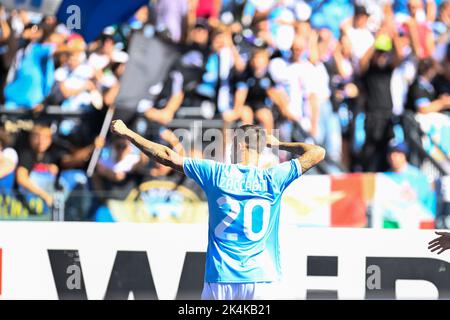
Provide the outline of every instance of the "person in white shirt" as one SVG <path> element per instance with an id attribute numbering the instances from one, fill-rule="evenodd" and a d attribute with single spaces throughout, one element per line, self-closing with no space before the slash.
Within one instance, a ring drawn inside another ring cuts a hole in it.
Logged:
<path id="1" fill-rule="evenodd" d="M 92 103 L 90 92 L 96 90 L 96 86 L 93 80 L 94 76 L 94 70 L 90 65 L 85 62 L 86 60 L 85 52 L 77 52 L 71 53 L 66 64 L 62 66 L 55 71 L 55 80 L 58 84 L 61 92 L 65 98 L 65 100 L 62 105 L 62 108 L 73 111 L 87 108 Z"/>
<path id="2" fill-rule="evenodd" d="M 369 15 L 365 7 L 357 5 L 355 6 L 353 19 L 345 22 L 342 26 L 343 32 L 349 37 L 353 51 L 353 56 L 356 61 L 359 61 L 370 47 L 374 44 L 374 37 L 370 30 L 367 27 Z"/>
<path id="3" fill-rule="evenodd" d="M 4 130 L 0 129 L 0 179 L 5 177 L 12 173 L 15 169 L 17 165 L 18 161 L 18 155 L 16 151 L 12 148 L 8 147 L 9 143 L 9 136 Z"/>
<path id="4" fill-rule="evenodd" d="M 139 153 L 133 151 L 132 145 L 125 139 L 118 138 L 113 141 L 112 147 L 110 151 L 107 156 L 102 158 L 99 162 L 96 169 L 98 174 L 103 178 L 107 180 L 112 183 L 117 182 L 123 181 L 126 177 L 127 173 L 131 172 L 136 164 L 138 164 L 141 158 Z"/>
<path id="5" fill-rule="evenodd" d="M 293 57 L 293 63 L 289 66 L 288 73 L 288 89 L 290 100 L 290 112 L 296 116 L 304 129 L 308 131 L 318 144 L 325 146 L 329 152 L 331 158 L 336 161 L 340 161 L 342 150 L 342 140 L 340 126 L 338 117 L 333 111 L 330 100 L 331 92 L 329 84 L 330 80 L 328 73 L 324 65 L 320 60 L 315 63 L 310 62 L 305 39 L 297 38 L 294 42 L 292 51 Z"/>
<path id="6" fill-rule="evenodd" d="M 95 52 L 91 53 L 88 59 L 88 64 L 92 67 L 97 71 L 105 69 L 111 62 L 113 53 L 116 51 L 114 47 L 114 41 L 112 36 L 106 35 L 102 35 L 99 40 L 99 46 Z"/>

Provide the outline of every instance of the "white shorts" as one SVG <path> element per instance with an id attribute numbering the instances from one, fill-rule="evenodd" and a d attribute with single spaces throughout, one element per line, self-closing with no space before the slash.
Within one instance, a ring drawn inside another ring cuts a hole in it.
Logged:
<path id="1" fill-rule="evenodd" d="M 202 300 L 271 300 L 280 299 L 279 294 L 279 283 L 275 282 L 240 283 L 218 283 L 204 282 L 204 285 L 201 297 Z"/>

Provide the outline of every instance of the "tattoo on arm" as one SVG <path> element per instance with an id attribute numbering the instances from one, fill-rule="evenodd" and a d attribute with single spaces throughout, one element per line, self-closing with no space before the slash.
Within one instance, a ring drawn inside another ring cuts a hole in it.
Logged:
<path id="1" fill-rule="evenodd" d="M 160 144 L 150 141 L 135 133 L 130 130 L 130 133 L 126 137 L 137 147 L 145 154 L 150 158 L 159 163 L 163 165 L 168 166 L 179 172 L 183 173 L 182 158 L 181 156 L 169 148 Z"/>
<path id="2" fill-rule="evenodd" d="M 325 157 L 326 152 L 325 149 L 319 146 L 305 143 L 297 142 L 290 143 L 284 142 L 280 142 L 279 147 L 281 149 L 301 156 L 298 159 L 301 165 L 302 169 L 302 173 L 304 173 L 322 161 Z"/>

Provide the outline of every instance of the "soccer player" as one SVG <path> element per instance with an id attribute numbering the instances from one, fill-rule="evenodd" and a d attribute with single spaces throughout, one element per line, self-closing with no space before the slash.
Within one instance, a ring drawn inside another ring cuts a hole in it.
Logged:
<path id="1" fill-rule="evenodd" d="M 166 147 L 148 140 L 128 129 L 120 119 L 111 123 L 111 131 L 128 139 L 152 159 L 185 174 L 197 182 L 202 187 L 208 199 L 209 215 L 208 245 L 206 257 L 206 269 L 202 299 L 213 300 L 237 300 L 270 299 L 276 298 L 275 289 L 281 277 L 278 234 L 281 198 L 284 190 L 297 178 L 324 159 L 325 150 L 319 146 L 298 142 L 288 143 L 278 141 L 273 135 L 267 135 L 262 128 L 254 125 L 244 125 L 235 130 L 233 141 L 233 164 L 226 164 L 208 160 L 183 157 Z M 260 154 L 266 146 L 292 152 L 300 157 L 267 169 L 259 167 Z"/>

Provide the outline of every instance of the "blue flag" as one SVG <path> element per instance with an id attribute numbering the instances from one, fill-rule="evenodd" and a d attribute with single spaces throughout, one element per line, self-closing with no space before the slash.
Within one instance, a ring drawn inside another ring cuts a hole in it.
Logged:
<path id="1" fill-rule="evenodd" d="M 65 23 L 69 29 L 76 27 L 72 30 L 82 35 L 86 42 L 90 42 L 100 35 L 103 29 L 108 26 L 126 21 L 129 18 L 143 5 L 149 2 L 146 0 L 100 0 L 95 1 L 89 0 L 63 0 L 57 11 L 56 16 L 60 23 Z M 77 15 L 79 13 L 79 24 L 77 25 Z"/>
<path id="2" fill-rule="evenodd" d="M 39 13 L 46 15 L 55 15 L 60 23 L 64 24 L 73 31 L 80 34 L 85 38 L 86 42 L 90 42 L 100 35 L 104 28 L 108 26 L 126 21 L 129 18 L 142 6 L 149 2 L 148 0 L 1 0 L 2 4 L 9 9 L 22 9 Z"/>

